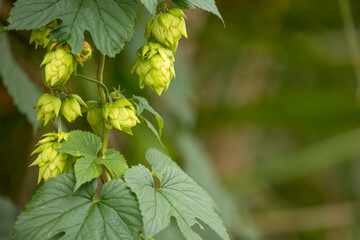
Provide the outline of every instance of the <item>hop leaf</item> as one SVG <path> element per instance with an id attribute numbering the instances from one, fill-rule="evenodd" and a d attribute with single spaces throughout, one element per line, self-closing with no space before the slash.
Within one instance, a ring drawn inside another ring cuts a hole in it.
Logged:
<path id="1" fill-rule="evenodd" d="M 81 110 L 81 106 L 86 107 L 87 107 L 86 103 L 81 99 L 81 97 L 75 94 L 71 94 L 63 100 L 61 108 L 61 112 L 63 116 L 68 120 L 66 121 L 73 122 L 78 116 L 82 116 Z"/>
<path id="2" fill-rule="evenodd" d="M 149 42 L 137 51 L 138 58 L 131 72 L 136 72 L 139 77 L 140 88 L 144 88 L 145 85 L 147 85 L 155 92 L 160 96 L 164 90 L 167 90 L 171 80 L 175 75 L 174 64 L 175 60 L 172 51 L 162 46 L 158 43 L 153 42 Z"/>
<path id="3" fill-rule="evenodd" d="M 125 183 L 119 180 L 113 180 L 103 184 L 100 194 L 96 194 L 97 184 L 97 179 L 91 182 L 86 184 L 74 193 L 74 188 L 77 183 L 73 174 L 64 174 L 46 182 L 37 191 L 30 202 L 26 205 L 26 210 L 18 217 L 14 227 L 13 240 L 34 240 L 57 239 L 75 240 L 84 239 L 100 240 L 109 239 L 135 240 L 139 239 L 138 235 L 142 229 L 142 221 L 137 201 L 134 195 L 127 187 Z"/>
<path id="4" fill-rule="evenodd" d="M 58 116 L 61 106 L 61 101 L 59 98 L 49 94 L 45 93 L 39 99 L 35 107 L 36 108 L 38 109 L 37 118 L 37 120 L 43 119 L 44 121 L 44 127 L 53 117 Z"/>
<path id="5" fill-rule="evenodd" d="M 53 132 L 52 133 L 48 133 L 42 136 L 42 138 L 37 144 L 38 147 L 33 151 L 31 155 L 38 153 L 39 154 L 37 158 L 30 166 L 38 165 L 39 167 L 38 184 L 43 178 L 45 181 L 62 173 L 71 171 L 72 163 L 72 157 L 65 153 L 56 151 L 57 148 L 61 147 L 62 143 L 66 140 L 69 134 L 64 132 L 57 133 Z"/>
<path id="6" fill-rule="evenodd" d="M 132 38 L 135 26 L 134 21 L 137 10 L 137 0 L 110 0 L 104 1 L 64 0 L 48 1 L 40 0 L 17 0 L 11 11 L 9 20 L 10 24 L 8 30 L 18 30 L 27 29 L 25 30 L 37 29 L 50 22 L 56 19 L 61 20 L 61 25 L 53 32 L 51 38 L 59 42 L 69 42 L 72 52 L 76 54 L 80 53 L 82 49 L 84 38 L 84 32 L 88 31 L 92 37 L 94 44 L 101 53 L 113 57 L 123 49 L 124 43 Z"/>

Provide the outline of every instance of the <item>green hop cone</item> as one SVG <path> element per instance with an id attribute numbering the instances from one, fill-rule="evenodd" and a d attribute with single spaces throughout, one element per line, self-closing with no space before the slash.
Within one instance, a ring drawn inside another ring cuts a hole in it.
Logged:
<path id="1" fill-rule="evenodd" d="M 103 108 L 102 115 L 103 113 L 103 118 L 105 119 L 105 123 L 107 128 L 112 129 L 113 127 L 117 129 L 125 132 L 132 135 L 132 134 L 131 128 L 137 125 L 135 124 L 140 123 L 140 122 L 136 115 L 136 111 L 132 104 L 127 99 L 122 97 L 122 98 L 117 99 L 112 103 L 107 103 Z"/>
<path id="2" fill-rule="evenodd" d="M 48 46 L 51 41 L 48 37 L 49 33 L 55 29 L 58 25 L 55 19 L 54 21 L 47 25 L 42 27 L 41 28 L 36 30 L 32 30 L 30 38 L 30 44 L 33 42 L 35 42 L 35 50 L 38 46 L 39 45 L 44 47 L 44 48 Z"/>
<path id="3" fill-rule="evenodd" d="M 93 50 L 88 42 L 84 41 L 83 48 L 81 52 L 81 53 L 75 55 L 76 59 L 77 59 L 81 66 L 83 66 L 83 62 L 88 60 L 91 59 L 92 53 Z"/>
<path id="4" fill-rule="evenodd" d="M 149 42 L 137 51 L 138 58 L 132 70 L 132 73 L 136 71 L 136 72 L 139 77 L 139 83 L 141 90 L 146 85 L 148 86 L 155 92 L 160 96 L 164 90 L 167 90 L 171 80 L 175 75 L 174 64 L 175 60 L 172 51 L 164 47 L 158 43 Z"/>
<path id="5" fill-rule="evenodd" d="M 70 53 L 68 45 L 64 45 L 57 43 L 55 43 L 50 46 L 48 53 L 45 56 L 43 62 L 42 60 L 41 66 L 45 65 L 45 68 L 43 72 L 43 79 L 46 86 L 51 88 L 65 85 L 73 72 L 76 71 L 77 66 L 78 62 L 71 52 Z"/>
<path id="6" fill-rule="evenodd" d="M 89 124 L 93 130 L 96 134 L 100 134 L 102 130 L 103 122 L 102 108 L 99 102 L 93 101 L 89 101 L 85 104 L 87 104 L 87 113 L 86 118 Z"/>
<path id="7" fill-rule="evenodd" d="M 41 179 L 47 180 L 58 175 L 58 174 L 70 172 L 72 167 L 73 157 L 65 153 L 56 151 L 57 148 L 61 147 L 62 143 L 67 140 L 69 133 L 61 132 L 57 133 L 53 132 L 49 133 L 43 135 L 41 140 L 36 144 L 37 148 L 30 154 L 32 155 L 37 153 L 39 154 L 36 160 L 29 166 L 39 165 L 39 170 L 38 183 L 40 183 Z"/>
<path id="8" fill-rule="evenodd" d="M 63 99 L 61 107 L 61 112 L 63 116 L 68 120 L 66 121 L 73 122 L 78 116 L 82 116 L 81 110 L 81 106 L 86 107 L 87 107 L 86 103 L 81 99 L 81 97 L 75 94 L 72 94 Z"/>
<path id="9" fill-rule="evenodd" d="M 183 11 L 177 8 L 174 8 L 169 10 L 164 13 L 157 14 L 154 19 L 150 18 L 147 23 L 145 34 L 145 38 L 149 39 L 150 41 L 154 39 L 156 41 L 172 49 L 174 48 L 176 51 L 176 46 L 178 42 L 182 35 L 187 38 L 186 25 L 185 21 L 186 17 Z"/>
<path id="10" fill-rule="evenodd" d="M 44 127 L 53 117 L 58 116 L 61 106 L 61 101 L 58 97 L 45 93 L 39 99 L 35 107 L 38 110 L 37 115 L 37 120 L 43 119 L 44 121 Z"/>

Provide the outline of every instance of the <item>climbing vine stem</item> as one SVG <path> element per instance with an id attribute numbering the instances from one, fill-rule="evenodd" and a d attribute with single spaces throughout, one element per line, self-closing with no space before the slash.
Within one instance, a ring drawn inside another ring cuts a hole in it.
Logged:
<path id="1" fill-rule="evenodd" d="M 105 65 L 105 55 L 101 53 L 100 57 L 97 74 L 97 78 L 99 83 L 98 86 L 100 101 L 102 107 L 107 103 L 106 99 L 106 95 L 104 89 L 108 90 L 102 86 L 105 86 L 103 78 L 103 74 Z M 101 156 L 103 157 L 107 148 L 108 138 L 108 132 L 104 121 L 102 126 L 103 130 L 102 143 L 102 147 L 100 153 Z M 104 168 L 104 172 L 106 177 L 106 181 L 108 181 L 112 179 L 111 174 L 106 168 Z M 107 91 L 108 96 L 110 97 L 110 96 Z"/>

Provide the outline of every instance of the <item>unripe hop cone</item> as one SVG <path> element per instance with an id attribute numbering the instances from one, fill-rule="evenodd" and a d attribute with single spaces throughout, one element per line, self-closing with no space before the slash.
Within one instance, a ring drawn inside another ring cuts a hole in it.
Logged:
<path id="1" fill-rule="evenodd" d="M 68 138 L 69 133 L 61 132 L 57 133 L 53 132 L 49 133 L 43 135 L 41 140 L 36 144 L 37 148 L 30 154 L 32 155 L 37 153 L 39 154 L 36 159 L 30 166 L 38 165 L 39 169 L 38 184 L 43 178 L 45 181 L 62 173 L 67 173 L 71 171 L 72 167 L 73 157 L 65 153 L 56 151 L 57 148 L 61 147 L 62 143 Z"/>
<path id="2" fill-rule="evenodd" d="M 64 86 L 67 82 L 71 75 L 76 70 L 78 62 L 74 56 L 69 50 L 66 46 L 58 43 L 55 43 L 50 46 L 49 52 L 45 55 L 44 59 L 41 64 L 41 66 L 45 65 L 45 69 L 43 71 L 43 79 L 45 86 L 53 88 L 59 86 Z"/>
<path id="3" fill-rule="evenodd" d="M 81 99 L 81 97 L 75 94 L 72 94 L 63 99 L 61 107 L 61 112 L 63 116 L 68 120 L 66 121 L 73 122 L 78 116 L 82 116 L 81 110 L 81 106 L 86 107 L 87 107 L 86 103 Z"/>
<path id="4" fill-rule="evenodd" d="M 164 13 L 157 14 L 154 19 L 150 18 L 147 23 L 145 34 L 145 38 L 149 39 L 149 41 L 154 40 L 170 48 L 175 52 L 178 40 L 183 36 L 187 38 L 186 25 L 185 20 L 186 16 L 182 10 L 177 8 L 172 9 L 168 10 Z"/>
<path id="5" fill-rule="evenodd" d="M 49 33 L 55 29 L 58 25 L 56 21 L 56 20 L 52 22 L 51 23 L 36 30 L 32 30 L 30 38 L 30 44 L 33 42 L 35 42 L 35 50 L 38 46 L 39 45 L 44 47 L 44 48 L 48 46 L 51 41 L 48 37 Z"/>
<path id="6" fill-rule="evenodd" d="M 102 111 L 103 117 L 105 120 L 105 124 L 107 128 L 112 129 L 113 127 L 121 131 L 123 131 L 127 133 L 132 135 L 132 134 L 131 128 L 137 125 L 135 124 L 140 123 L 140 122 L 136 115 L 136 111 L 132 104 L 125 98 L 119 98 L 112 103 L 108 103 L 104 106 Z"/>
<path id="7" fill-rule="evenodd" d="M 81 66 L 83 66 L 83 62 L 91 59 L 93 50 L 88 42 L 84 41 L 83 48 L 81 52 L 81 53 L 75 55 L 76 59 L 77 59 Z"/>
<path id="8" fill-rule="evenodd" d="M 96 134 L 100 134 L 103 129 L 102 128 L 104 119 L 102 113 L 102 108 L 99 102 L 95 101 L 89 101 L 86 103 L 88 108 L 86 118 L 89 124 L 93 130 Z"/>
<path id="9" fill-rule="evenodd" d="M 61 100 L 57 97 L 46 93 L 42 95 L 41 96 L 35 106 L 38 110 L 37 115 L 37 121 L 41 119 L 44 120 L 44 126 L 53 118 L 58 116 L 61 106 Z"/>
<path id="10" fill-rule="evenodd" d="M 175 60 L 173 54 L 171 50 L 163 47 L 161 44 L 153 42 L 149 42 L 137 51 L 138 58 L 131 72 L 136 72 L 139 77 L 139 83 L 141 90 L 146 85 L 159 95 L 161 95 L 164 90 L 167 90 L 171 80 L 175 75 L 174 64 Z"/>

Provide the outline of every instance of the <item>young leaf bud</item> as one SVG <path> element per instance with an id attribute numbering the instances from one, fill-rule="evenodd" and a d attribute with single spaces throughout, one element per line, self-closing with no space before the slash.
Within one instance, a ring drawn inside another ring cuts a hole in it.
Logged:
<path id="1" fill-rule="evenodd" d="M 93 50 L 88 42 L 84 41 L 83 48 L 81 52 L 81 53 L 75 55 L 77 56 L 75 56 L 78 61 L 79 62 L 81 66 L 83 66 L 83 62 L 91 59 L 92 53 Z"/>

